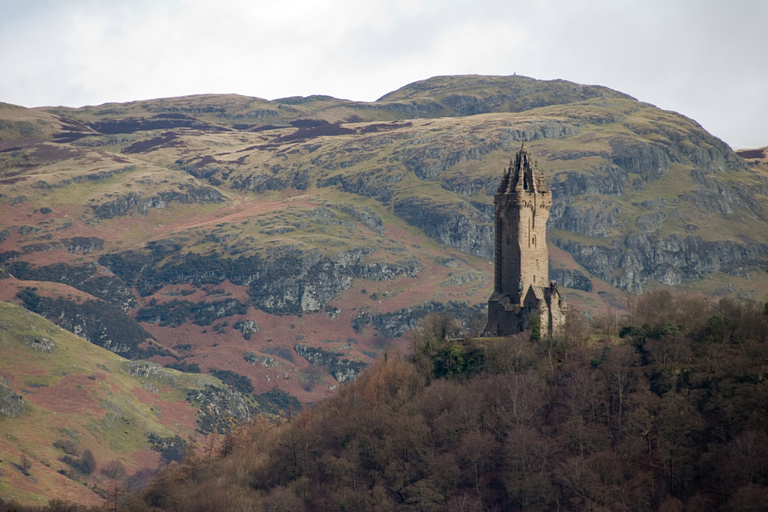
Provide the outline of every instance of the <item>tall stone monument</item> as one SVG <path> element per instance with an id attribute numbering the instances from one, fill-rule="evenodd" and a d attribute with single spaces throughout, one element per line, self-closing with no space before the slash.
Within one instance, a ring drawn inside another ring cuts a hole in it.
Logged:
<path id="1" fill-rule="evenodd" d="M 537 317 L 541 334 L 555 334 L 563 325 L 567 306 L 554 281 L 550 282 L 548 278 L 548 251 L 546 241 L 546 225 L 552 203 L 552 197 L 543 177 L 539 174 L 537 165 L 523 144 L 503 176 L 494 198 L 495 214 L 494 289 L 488 303 L 488 319 L 486 330 L 487 336 L 504 336 L 519 333 L 531 328 Z"/>

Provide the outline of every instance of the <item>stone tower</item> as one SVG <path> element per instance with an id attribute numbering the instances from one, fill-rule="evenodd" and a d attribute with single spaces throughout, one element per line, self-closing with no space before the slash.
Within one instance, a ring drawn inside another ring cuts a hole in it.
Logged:
<path id="1" fill-rule="evenodd" d="M 488 304 L 488 321 L 485 334 L 492 336 L 503 336 L 519 333 L 531 327 L 531 319 L 538 316 L 541 334 L 554 334 L 563 324 L 566 305 L 557 288 L 556 283 L 548 281 L 548 251 L 546 241 L 546 225 L 552 203 L 552 197 L 543 178 L 538 171 L 537 165 L 523 144 L 503 176 L 494 198 L 495 216 L 494 290 Z"/>

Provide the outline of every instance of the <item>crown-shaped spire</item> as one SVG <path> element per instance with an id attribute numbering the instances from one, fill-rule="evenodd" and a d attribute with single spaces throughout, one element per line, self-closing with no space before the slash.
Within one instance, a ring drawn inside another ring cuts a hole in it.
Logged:
<path id="1" fill-rule="evenodd" d="M 520 148 L 513 159 L 510 160 L 509 166 L 505 171 L 500 185 L 497 190 L 497 194 L 509 194 L 517 192 L 525 192 L 529 193 L 542 192 L 546 191 L 546 186 L 543 179 L 538 173 L 537 164 L 528 151 L 523 140 Z"/>

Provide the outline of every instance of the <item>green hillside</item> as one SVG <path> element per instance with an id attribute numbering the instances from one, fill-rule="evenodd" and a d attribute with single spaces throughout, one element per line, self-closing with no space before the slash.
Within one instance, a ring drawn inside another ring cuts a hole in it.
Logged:
<path id="1" fill-rule="evenodd" d="M 112 487 L 109 468 L 124 468 L 123 476 L 140 480 L 152 474 L 160 464 L 183 454 L 174 454 L 168 443 L 182 450 L 187 441 L 199 437 L 196 415 L 200 406 L 188 400 L 188 393 L 209 386 L 222 387 L 221 382 L 211 376 L 186 374 L 150 363 L 129 361 L 57 327 L 49 321 L 16 305 L 0 301 L 0 429 L 3 433 L 0 444 L 0 499 L 42 504 L 55 497 L 85 504 L 99 504 Z M 84 453 L 89 450 L 94 462 L 87 468 Z"/>

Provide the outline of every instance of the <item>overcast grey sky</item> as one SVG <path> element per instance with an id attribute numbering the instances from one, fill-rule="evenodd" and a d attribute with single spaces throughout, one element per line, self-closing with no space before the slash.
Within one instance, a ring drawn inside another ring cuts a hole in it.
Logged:
<path id="1" fill-rule="evenodd" d="M 371 101 L 408 83 L 438 75 L 465 74 L 511 75 L 515 73 L 541 79 L 560 78 L 578 83 L 605 85 L 655 105 L 691 117 L 735 148 L 768 146 L 768 0 L 339 0 L 0 0 L 0 101 L 29 107 L 58 105 L 77 106 L 204 93 L 235 93 L 269 99 L 295 95 L 325 94 L 353 100 Z"/>

